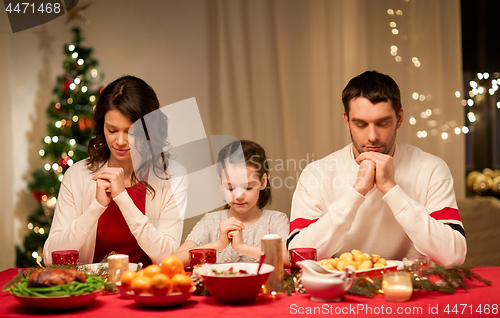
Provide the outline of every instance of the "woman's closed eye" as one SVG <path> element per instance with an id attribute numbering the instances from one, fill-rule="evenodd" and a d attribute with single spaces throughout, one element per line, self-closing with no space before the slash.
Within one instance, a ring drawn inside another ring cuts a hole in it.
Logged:
<path id="1" fill-rule="evenodd" d="M 253 189 L 253 185 L 252 187 L 243 187 L 244 190 L 249 190 Z M 234 188 L 226 187 L 227 190 L 232 191 L 234 190 Z"/>

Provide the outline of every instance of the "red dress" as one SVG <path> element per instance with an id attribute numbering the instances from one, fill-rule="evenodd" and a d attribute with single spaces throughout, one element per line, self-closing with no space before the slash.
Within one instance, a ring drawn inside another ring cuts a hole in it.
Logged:
<path id="1" fill-rule="evenodd" d="M 117 204 L 112 199 L 107 208 L 99 219 L 98 223 L 95 250 L 93 261 L 95 264 L 102 261 L 104 257 L 113 251 L 119 254 L 125 254 L 129 255 L 129 262 L 134 263 L 142 262 L 145 267 L 153 263 L 147 255 L 140 247 L 130 230 Z M 144 186 L 137 184 L 134 188 L 130 187 L 126 188 L 129 195 L 139 210 L 145 215 L 145 204 L 146 190 Z"/>

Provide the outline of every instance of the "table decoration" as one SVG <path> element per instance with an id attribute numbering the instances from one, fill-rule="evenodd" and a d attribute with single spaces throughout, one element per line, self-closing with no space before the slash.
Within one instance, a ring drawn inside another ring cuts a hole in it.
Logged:
<path id="1" fill-rule="evenodd" d="M 465 290 L 468 290 L 467 281 L 478 281 L 487 285 L 491 285 L 490 281 L 483 278 L 468 267 L 455 265 L 450 267 L 445 267 L 438 265 L 433 266 L 421 271 L 419 275 L 412 277 L 412 285 L 414 290 L 429 291 L 436 291 L 451 294 L 455 293 L 458 286 Z M 365 296 L 371 298 L 381 293 L 382 287 L 382 277 L 370 278 L 362 275 L 357 278 L 355 283 L 352 288 L 348 291 L 348 294 Z"/>
<path id="2" fill-rule="evenodd" d="M 261 239 L 261 247 L 262 251 L 266 254 L 265 264 L 268 264 L 274 267 L 274 271 L 271 273 L 264 286 L 264 293 L 271 294 L 271 293 L 276 294 L 274 293 L 284 292 L 281 288 L 284 277 L 283 259 L 282 246 L 282 240 L 280 236 L 276 234 L 266 234 Z"/>
<path id="3" fill-rule="evenodd" d="M 382 289 L 384 298 L 388 301 L 399 302 L 406 301 L 410 299 L 412 295 L 413 291 L 412 278 L 412 273 L 405 271 L 396 271 L 394 272 L 389 272 L 384 274 L 382 280 Z"/>
<path id="4" fill-rule="evenodd" d="M 116 284 L 116 282 L 120 281 L 120 279 L 122 275 L 125 271 L 129 270 L 129 256 L 124 254 L 116 254 L 108 257 L 108 281 Z"/>

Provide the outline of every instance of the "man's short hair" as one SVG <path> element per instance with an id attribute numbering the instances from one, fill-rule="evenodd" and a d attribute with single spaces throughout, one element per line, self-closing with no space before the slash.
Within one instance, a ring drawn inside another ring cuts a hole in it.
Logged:
<path id="1" fill-rule="evenodd" d="M 373 104 L 390 101 L 391 106 L 395 111 L 397 116 L 402 107 L 399 87 L 396 83 L 390 76 L 374 71 L 366 71 L 350 80 L 342 92 L 342 100 L 345 112 L 349 118 L 350 105 L 349 104 L 351 100 L 359 97 L 363 97 L 369 100 Z"/>

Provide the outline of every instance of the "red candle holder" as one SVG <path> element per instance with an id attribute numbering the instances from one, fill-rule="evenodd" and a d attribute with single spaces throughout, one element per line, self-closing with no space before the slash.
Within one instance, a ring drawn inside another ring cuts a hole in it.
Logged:
<path id="1" fill-rule="evenodd" d="M 317 260 L 317 250 L 314 248 L 297 248 L 289 250 L 290 267 L 291 273 L 295 273 L 300 271 L 300 267 L 296 264 L 298 261 L 307 260 Z"/>
<path id="2" fill-rule="evenodd" d="M 52 254 L 52 264 L 57 265 L 76 265 L 79 261 L 79 252 L 76 250 L 60 250 L 58 251 L 53 251 Z"/>
<path id="3" fill-rule="evenodd" d="M 190 269 L 192 272 L 195 268 L 205 264 L 215 264 L 216 262 L 216 249 L 206 248 L 197 248 L 189 250 Z"/>

